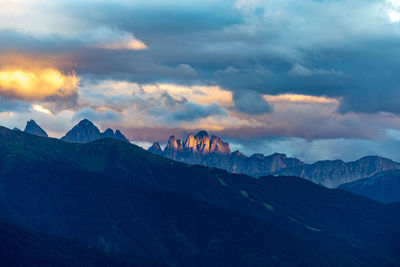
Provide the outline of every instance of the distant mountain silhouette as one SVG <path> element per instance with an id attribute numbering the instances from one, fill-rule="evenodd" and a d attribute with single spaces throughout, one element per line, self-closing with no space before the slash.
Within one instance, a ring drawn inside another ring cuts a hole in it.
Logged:
<path id="1" fill-rule="evenodd" d="M 31 120 L 27 122 L 24 132 L 31 134 L 32 134 L 44 137 L 48 137 L 48 135 L 35 121 L 31 119 Z M 18 128 L 14 128 L 14 130 L 18 130 Z"/>
<path id="2" fill-rule="evenodd" d="M 85 246 L 112 252 L 125 253 L 133 257 L 149 259 L 174 266 L 386 266 L 400 265 L 400 206 L 384 204 L 337 189 L 331 190 L 299 178 L 270 176 L 257 179 L 244 175 L 234 174 L 218 169 L 176 162 L 150 153 L 134 145 L 114 139 L 102 139 L 86 144 L 73 144 L 50 138 L 43 138 L 0 127 L 0 219 L 47 234 L 56 235 L 76 241 Z M 203 135 L 199 135 L 200 144 L 208 144 Z M 210 151 L 209 147 L 200 145 L 200 151 Z"/>
<path id="3" fill-rule="evenodd" d="M 86 143 L 94 141 L 103 138 L 110 138 L 128 142 L 130 141 L 118 130 L 114 133 L 113 129 L 108 129 L 102 134 L 99 129 L 90 121 L 86 119 L 82 120 L 62 137 L 61 140 L 68 142 L 77 143 Z"/>
<path id="4" fill-rule="evenodd" d="M 163 156 L 170 159 L 191 164 L 197 164 L 224 169 L 230 172 L 241 173 L 257 177 L 274 174 L 302 177 L 316 183 L 330 188 L 334 188 L 341 184 L 357 180 L 358 179 L 370 176 L 382 171 L 400 169 L 400 164 L 389 159 L 375 156 L 371 156 L 365 157 L 353 162 L 344 162 L 340 160 L 326 161 L 319 161 L 313 164 L 307 164 L 295 158 L 289 158 L 284 154 L 277 153 L 267 156 L 257 153 L 249 157 L 238 151 L 231 153 L 228 143 L 214 135 L 210 137 L 206 131 L 201 131 L 194 136 L 190 133 L 184 142 L 174 136 L 170 137 L 164 150 L 161 149 L 159 142 L 156 142 L 147 150 L 152 153 Z"/>
<path id="5" fill-rule="evenodd" d="M 400 170 L 395 170 L 393 171 L 389 171 L 378 173 L 368 178 L 358 180 L 353 182 L 340 185 L 338 188 L 344 190 L 376 200 L 385 203 L 400 202 Z"/>

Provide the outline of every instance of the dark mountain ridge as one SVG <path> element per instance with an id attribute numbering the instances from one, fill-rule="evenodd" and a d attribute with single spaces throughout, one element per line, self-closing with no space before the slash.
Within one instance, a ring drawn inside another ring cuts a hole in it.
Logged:
<path id="1" fill-rule="evenodd" d="M 207 131 L 202 131 L 195 135 L 189 134 L 184 142 L 174 136 L 170 137 L 164 150 L 161 149 L 159 142 L 155 142 L 147 151 L 174 160 L 184 162 L 190 164 L 198 164 L 222 169 L 236 173 L 241 173 L 256 177 L 275 174 L 300 177 L 307 179 L 313 182 L 330 188 L 334 188 L 341 184 L 357 180 L 361 178 L 368 177 L 382 171 L 400 169 L 400 164 L 389 159 L 376 156 L 368 156 L 352 162 L 344 162 L 340 160 L 326 161 L 319 161 L 312 164 L 307 164 L 295 158 L 289 158 L 284 154 L 276 153 L 268 156 L 258 153 L 254 154 L 249 157 L 238 151 L 230 152 L 229 144 L 216 136 L 209 137 Z"/>
<path id="2" fill-rule="evenodd" d="M 94 141 L 103 138 L 110 138 L 128 142 L 130 141 L 117 129 L 115 133 L 112 129 L 109 128 L 101 134 L 100 130 L 90 121 L 85 119 L 82 120 L 62 137 L 61 140 L 68 142 L 77 143 L 86 143 Z"/>
<path id="3" fill-rule="evenodd" d="M 31 134 L 32 134 L 44 137 L 48 137 L 48 135 L 35 121 L 31 119 L 31 120 L 27 122 L 24 132 Z"/>
<path id="4" fill-rule="evenodd" d="M 86 266 L 164 266 L 162 264 L 136 258 L 129 255 L 114 253 L 109 253 L 81 246 L 70 240 L 56 236 L 36 232 L 31 229 L 23 228 L 7 223 L 0 221 L 0 262 L 2 266 Z"/>
<path id="5" fill-rule="evenodd" d="M 75 240 L 83 245 L 110 251 L 127 253 L 136 257 L 152 259 L 175 266 L 291 266 L 376 265 L 387 266 L 400 264 L 399 248 L 400 244 L 400 211 L 396 205 L 386 205 L 339 190 L 326 189 L 305 180 L 292 177 L 262 177 L 258 179 L 217 169 L 175 162 L 149 153 L 133 145 L 113 139 L 102 139 L 86 144 L 78 144 L 62 142 L 56 139 L 38 137 L 0 127 L 0 218 L 9 222 L 29 227 L 38 231 L 58 235 Z"/>
<path id="6" fill-rule="evenodd" d="M 385 203 L 400 202 L 400 170 L 394 170 L 378 173 L 370 177 L 362 179 L 349 183 L 342 184 L 337 188 L 344 190 L 376 200 Z"/>

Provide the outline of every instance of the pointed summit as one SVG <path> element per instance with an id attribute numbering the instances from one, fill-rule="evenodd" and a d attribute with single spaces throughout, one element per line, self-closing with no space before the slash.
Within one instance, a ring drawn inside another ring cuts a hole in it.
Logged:
<path id="1" fill-rule="evenodd" d="M 200 131 L 195 135 L 196 140 L 197 139 L 201 139 L 205 137 L 208 137 L 208 132 L 204 130 Z"/>
<path id="2" fill-rule="evenodd" d="M 105 132 L 101 133 L 99 129 L 90 121 L 86 119 L 84 119 L 71 129 L 65 136 L 60 139 L 67 142 L 80 143 L 86 143 L 94 141 L 98 139 L 105 138 L 110 138 L 128 142 L 130 141 L 117 129 L 115 133 L 110 127 Z"/>
<path id="3" fill-rule="evenodd" d="M 115 135 L 113 130 L 110 128 L 107 129 L 107 130 L 102 133 L 102 136 L 106 138 L 114 138 Z"/>
<path id="4" fill-rule="evenodd" d="M 120 132 L 121 131 L 117 129 L 115 133 L 113 138 L 119 140 L 127 142 L 129 142 L 129 140 Z"/>
<path id="5" fill-rule="evenodd" d="M 31 120 L 27 122 L 24 132 L 31 134 L 40 136 L 44 137 L 48 137 L 47 133 L 32 119 Z"/>
<path id="6" fill-rule="evenodd" d="M 158 155 L 162 155 L 163 152 L 160 146 L 159 142 L 154 142 L 154 144 L 150 147 L 149 147 L 148 151 L 154 154 Z"/>
<path id="7" fill-rule="evenodd" d="M 210 139 L 207 132 L 203 130 L 203 131 L 198 132 L 195 136 L 196 144 L 196 150 L 201 153 L 205 154 L 209 153 L 210 143 Z"/>
<path id="8" fill-rule="evenodd" d="M 82 120 L 68 132 L 67 132 L 65 136 L 60 139 L 67 142 L 78 143 L 87 143 L 101 138 L 102 137 L 100 132 L 98 128 L 90 121 L 86 119 Z"/>

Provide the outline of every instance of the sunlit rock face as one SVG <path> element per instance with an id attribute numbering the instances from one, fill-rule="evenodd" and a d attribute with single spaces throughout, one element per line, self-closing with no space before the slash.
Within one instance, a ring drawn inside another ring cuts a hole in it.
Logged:
<path id="1" fill-rule="evenodd" d="M 130 141 L 118 130 L 114 133 L 113 129 L 108 128 L 105 132 L 101 133 L 99 129 L 90 121 L 86 119 L 81 121 L 68 132 L 67 132 L 65 136 L 60 139 L 67 142 L 78 143 L 86 143 L 94 141 L 103 138 L 110 138 L 128 142 Z"/>
<path id="2" fill-rule="evenodd" d="M 33 120 L 31 120 L 27 122 L 24 132 L 40 136 L 44 137 L 48 137 L 48 134 Z"/>
<path id="3" fill-rule="evenodd" d="M 249 158 L 238 151 L 232 153 L 230 149 L 229 144 L 217 136 L 213 135 L 210 137 L 206 131 L 200 131 L 195 135 L 189 134 L 184 142 L 172 135 L 169 139 L 167 145 L 163 151 L 156 141 L 148 150 L 154 154 L 161 155 L 170 159 L 191 164 L 197 164 L 224 169 L 233 172 L 249 174 L 253 176 L 260 176 L 272 173 L 287 167 L 296 167 L 303 164 L 299 160 L 288 158 L 282 154 L 276 154 L 269 156 L 265 156 L 261 154 L 255 154 Z"/>
<path id="4" fill-rule="evenodd" d="M 366 157 L 353 162 L 344 162 L 340 160 L 328 161 L 320 161 L 313 164 L 306 164 L 295 158 L 289 158 L 284 154 L 276 153 L 268 156 L 258 153 L 252 155 L 248 157 L 239 151 L 231 152 L 229 144 L 217 136 L 214 135 L 210 137 L 206 131 L 201 131 L 195 135 L 189 134 L 184 142 L 174 136 L 170 137 L 166 147 L 163 151 L 157 141 L 149 150 L 154 154 L 161 155 L 170 159 L 183 162 L 190 164 L 198 164 L 222 169 L 236 173 L 242 173 L 256 177 L 273 174 L 302 177 L 316 183 L 327 187 L 334 188 L 341 184 L 357 180 L 361 178 L 368 177 L 382 171 L 400 169 L 400 164 L 389 159 L 374 156 Z"/>

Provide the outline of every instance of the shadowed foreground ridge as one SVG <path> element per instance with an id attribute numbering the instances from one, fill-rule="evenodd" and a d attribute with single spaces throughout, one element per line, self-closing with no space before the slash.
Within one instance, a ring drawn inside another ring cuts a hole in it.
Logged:
<path id="1" fill-rule="evenodd" d="M 394 170 L 378 173 L 371 177 L 344 184 L 337 188 L 344 190 L 360 195 L 386 203 L 400 202 L 400 170 Z"/>
<path id="2" fill-rule="evenodd" d="M 262 177 L 258 179 L 217 169 L 180 163 L 149 153 L 135 145 L 111 139 L 100 139 L 88 144 L 67 143 L 56 139 L 38 137 L 0 127 L 0 219 L 23 227 L 73 240 L 81 245 L 112 252 L 125 253 L 133 257 L 147 259 L 175 266 L 323 266 L 344 265 L 391 266 L 400 264 L 400 208 L 396 205 L 386 205 L 339 190 L 327 189 L 302 179 L 291 177 Z"/>

